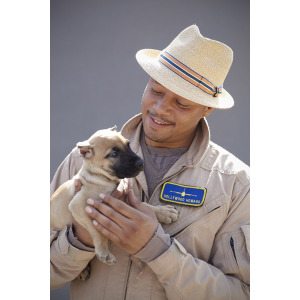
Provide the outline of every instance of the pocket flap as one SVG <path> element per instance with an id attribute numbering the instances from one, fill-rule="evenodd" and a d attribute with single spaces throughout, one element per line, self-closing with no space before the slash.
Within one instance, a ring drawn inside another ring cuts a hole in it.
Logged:
<path id="1" fill-rule="evenodd" d="M 204 218 L 206 216 L 212 211 L 215 209 L 217 209 L 225 204 L 224 196 L 222 195 L 220 196 L 219 196 L 214 200 L 207 203 L 201 207 L 182 207 L 181 211 L 180 212 L 180 218 L 175 222 L 169 225 L 165 224 L 161 224 L 165 232 L 169 234 L 170 236 L 174 236 L 185 229 L 192 224 L 200 219 Z"/>

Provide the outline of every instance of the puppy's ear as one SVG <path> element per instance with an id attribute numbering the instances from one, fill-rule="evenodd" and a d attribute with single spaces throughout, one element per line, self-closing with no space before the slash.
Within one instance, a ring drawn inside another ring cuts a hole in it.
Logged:
<path id="1" fill-rule="evenodd" d="M 85 141 L 76 143 L 78 144 L 77 145 L 78 148 L 86 151 L 94 147 L 93 146 L 93 145 L 90 144 L 88 140 Z"/>
<path id="2" fill-rule="evenodd" d="M 115 125 L 114 127 L 107 129 L 109 130 L 118 132 L 117 131 L 117 125 Z"/>
<path id="3" fill-rule="evenodd" d="M 86 141 L 77 143 L 77 146 L 80 151 L 81 155 L 85 158 L 89 158 L 93 156 L 94 154 L 93 149 L 94 145 L 91 145 L 87 139 Z"/>

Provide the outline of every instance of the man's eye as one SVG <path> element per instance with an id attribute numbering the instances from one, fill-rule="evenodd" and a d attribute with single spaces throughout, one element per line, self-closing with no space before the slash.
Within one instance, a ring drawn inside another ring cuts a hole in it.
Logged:
<path id="1" fill-rule="evenodd" d="M 181 103 L 177 100 L 176 99 L 177 104 L 182 107 L 188 107 L 190 105 L 185 105 Z"/>
<path id="2" fill-rule="evenodd" d="M 152 91 L 157 94 L 162 94 L 160 92 L 155 90 L 152 88 Z"/>
<path id="3" fill-rule="evenodd" d="M 119 154 L 115 151 L 114 151 L 109 155 L 112 157 L 117 157 L 118 155 Z"/>

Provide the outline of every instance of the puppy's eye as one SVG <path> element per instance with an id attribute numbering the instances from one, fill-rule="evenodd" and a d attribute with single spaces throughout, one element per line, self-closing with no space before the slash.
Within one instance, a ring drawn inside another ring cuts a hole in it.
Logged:
<path id="1" fill-rule="evenodd" d="M 110 155 L 110 156 L 115 158 L 116 156 L 117 158 L 118 154 L 116 151 L 113 151 Z"/>

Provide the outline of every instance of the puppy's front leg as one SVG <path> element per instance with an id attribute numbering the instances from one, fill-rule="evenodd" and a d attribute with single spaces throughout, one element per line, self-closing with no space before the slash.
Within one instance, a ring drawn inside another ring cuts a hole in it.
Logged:
<path id="1" fill-rule="evenodd" d="M 86 201 L 86 197 L 79 192 L 72 200 L 69 205 L 69 209 L 76 221 L 88 231 L 92 237 L 95 248 L 96 255 L 99 260 L 110 265 L 117 263 L 114 255 L 110 253 L 108 246 L 108 239 L 104 236 L 96 229 L 92 223 L 92 219 L 87 215 L 85 211 Z"/>
<path id="2" fill-rule="evenodd" d="M 174 207 L 169 205 L 163 206 L 154 206 L 144 202 L 142 202 L 143 204 L 152 210 L 155 214 L 159 222 L 167 224 L 169 224 L 176 221 L 178 218 L 178 212 Z"/>

